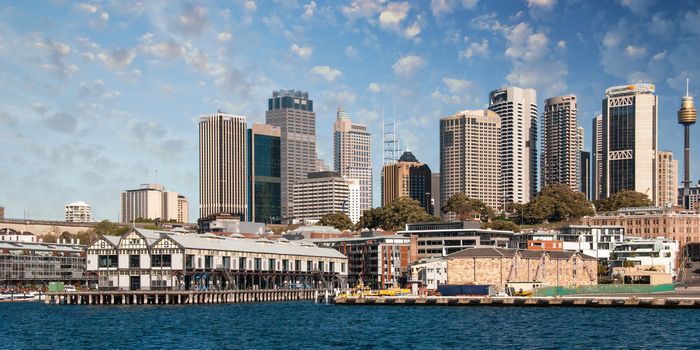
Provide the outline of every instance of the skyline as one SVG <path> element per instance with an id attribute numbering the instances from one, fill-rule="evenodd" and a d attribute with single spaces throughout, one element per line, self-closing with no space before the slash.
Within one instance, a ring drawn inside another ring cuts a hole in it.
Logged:
<path id="1" fill-rule="evenodd" d="M 624 0 L 602 5 L 576 1 L 525 1 L 492 3 L 444 0 L 423 3 L 358 1 L 331 8 L 327 3 L 306 2 L 258 3 L 237 0 L 226 6 L 215 3 L 198 4 L 76 3 L 53 2 L 40 7 L 24 4 L 0 7 L 0 122 L 5 146 L 0 154 L 0 205 L 6 206 L 6 217 L 22 217 L 25 209 L 32 218 L 62 218 L 66 204 L 80 199 L 91 204 L 95 219 L 117 219 L 120 192 L 153 181 L 186 196 L 191 203 L 198 203 L 197 123 L 200 116 L 222 111 L 247 117 L 247 124 L 264 123 L 267 101 L 273 90 L 290 89 L 308 91 L 316 106 L 318 145 L 332 145 L 332 128 L 338 105 L 342 105 L 356 123 L 366 123 L 372 135 L 374 188 L 374 207 L 380 203 L 381 141 L 382 109 L 390 120 L 395 106 L 402 149 L 409 148 L 434 171 L 439 169 L 438 120 L 461 111 L 487 108 L 489 91 L 508 86 L 537 89 L 539 126 L 545 98 L 575 93 L 579 104 L 579 124 L 585 128 L 585 149 L 591 151 L 591 120 L 600 109 L 606 87 L 636 82 L 654 82 L 659 99 L 659 150 L 672 150 L 675 159 L 682 159 L 681 127 L 675 120 L 685 89 L 685 77 L 691 78 L 690 95 L 698 96 L 700 81 L 697 40 L 700 35 L 700 6 L 690 1 L 672 3 Z M 700 179 L 699 141 L 693 137 L 691 182 Z M 333 147 L 318 147 L 319 157 L 332 167 Z"/>

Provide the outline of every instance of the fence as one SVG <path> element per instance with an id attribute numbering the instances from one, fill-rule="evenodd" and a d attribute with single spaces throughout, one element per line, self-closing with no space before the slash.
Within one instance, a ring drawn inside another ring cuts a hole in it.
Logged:
<path id="1" fill-rule="evenodd" d="M 633 293 L 638 294 L 660 292 L 673 291 L 676 284 L 644 285 L 604 284 L 606 285 L 597 285 L 581 286 L 573 288 L 561 287 L 562 286 L 552 287 L 538 288 L 533 291 L 533 296 L 541 297 L 550 296 L 559 296 L 581 294 L 610 294 Z"/>

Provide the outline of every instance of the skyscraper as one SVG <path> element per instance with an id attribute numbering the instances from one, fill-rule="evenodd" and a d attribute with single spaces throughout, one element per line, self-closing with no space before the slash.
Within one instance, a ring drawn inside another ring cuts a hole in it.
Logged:
<path id="1" fill-rule="evenodd" d="M 279 223 L 281 219 L 281 180 L 280 173 L 281 169 L 280 150 L 280 129 L 271 125 L 253 124 L 248 131 L 247 139 L 248 145 L 247 165 L 248 187 L 248 221 L 263 223 Z"/>
<path id="2" fill-rule="evenodd" d="M 307 179 L 300 180 L 294 186 L 294 199 L 293 214 L 294 218 L 300 220 L 317 221 L 326 214 L 340 212 L 347 214 L 354 223 L 359 219 L 359 212 L 356 211 L 351 213 L 351 209 L 359 209 L 357 203 L 351 203 L 354 191 L 355 199 L 358 199 L 359 185 L 356 179 L 349 180 L 341 177 L 337 172 L 327 171 L 309 173 Z"/>
<path id="3" fill-rule="evenodd" d="M 590 180 L 591 176 L 591 156 L 590 152 L 584 151 L 580 151 L 580 188 L 577 190 L 584 194 L 587 200 L 591 200 Z"/>
<path id="4" fill-rule="evenodd" d="M 634 85 L 618 86 L 607 89 L 602 104 L 603 115 L 602 119 L 603 167 L 602 192 L 603 198 L 624 190 L 632 190 L 646 194 L 651 199 L 653 203 L 657 203 L 657 165 L 656 157 L 657 147 L 657 106 L 658 98 L 654 95 L 655 87 L 651 84 L 636 84 Z"/>
<path id="5" fill-rule="evenodd" d="M 372 175 L 371 152 L 371 137 L 366 125 L 352 123 L 349 113 L 345 112 L 342 107 L 338 107 L 337 116 L 333 127 L 334 139 L 334 170 L 342 176 L 349 179 L 355 179 L 359 180 L 360 188 L 360 211 L 372 208 Z"/>
<path id="6" fill-rule="evenodd" d="M 603 172 L 603 119 L 602 115 L 597 115 L 592 122 L 592 157 L 591 164 L 592 168 L 591 189 L 591 200 L 598 200 L 604 198 L 602 194 Z"/>
<path id="7" fill-rule="evenodd" d="M 508 87 L 491 91 L 489 95 L 489 109 L 497 113 L 501 120 L 501 132 L 499 141 L 501 169 L 501 189 L 503 193 L 504 203 L 527 203 L 537 192 L 537 125 L 538 115 L 536 90 L 532 89 L 524 89 L 517 87 Z"/>
<path id="8" fill-rule="evenodd" d="M 678 122 L 684 126 L 684 167 L 683 190 L 683 203 L 686 208 L 691 209 L 690 201 L 686 199 L 689 195 L 691 182 L 690 175 L 690 126 L 696 123 L 697 117 L 697 113 L 694 104 L 693 97 L 689 96 L 688 89 L 689 80 L 686 78 L 686 94 L 682 99 L 682 105 L 678 112 Z"/>
<path id="9" fill-rule="evenodd" d="M 469 197 L 481 200 L 493 209 L 502 209 L 503 194 L 500 185 L 500 174 L 501 170 L 499 141 L 501 132 L 501 118 L 494 112 L 490 110 L 474 110 L 472 111 L 461 111 L 453 115 L 440 120 L 440 198 L 446 203 L 452 195 L 462 192 Z"/>
<path id="10" fill-rule="evenodd" d="M 382 171 L 382 206 L 385 206 L 397 198 L 407 196 L 417 200 L 420 204 L 428 213 L 432 214 L 431 203 L 431 171 L 428 165 L 420 162 L 417 159 L 411 152 L 406 150 L 396 163 L 388 164 L 384 165 Z"/>
<path id="11" fill-rule="evenodd" d="M 657 186 L 658 190 L 658 205 L 662 207 L 669 207 L 677 205 L 678 199 L 678 161 L 673 158 L 672 152 L 668 151 L 659 151 L 657 155 L 658 165 L 658 182 Z"/>
<path id="12" fill-rule="evenodd" d="M 200 218 L 205 218 L 211 215 L 224 213 L 239 217 L 244 220 L 246 216 L 246 117 L 228 114 L 220 112 L 212 115 L 200 117 L 199 126 L 199 162 Z"/>
<path id="13" fill-rule="evenodd" d="M 284 221 L 292 220 L 293 212 L 290 207 L 294 204 L 293 195 L 294 183 L 307 178 L 308 173 L 316 171 L 316 133 L 315 114 L 313 110 L 313 102 L 309 97 L 307 92 L 292 90 L 273 91 L 273 95 L 268 101 L 268 109 L 266 113 L 266 123 L 280 128 L 281 192 L 281 215 Z"/>
<path id="14" fill-rule="evenodd" d="M 557 183 L 568 185 L 574 191 L 580 191 L 580 152 L 582 148 L 577 117 L 577 108 L 576 95 L 566 95 L 545 99 L 544 110 L 542 117 L 542 157 L 541 161 L 542 177 L 541 181 L 542 187 Z"/>

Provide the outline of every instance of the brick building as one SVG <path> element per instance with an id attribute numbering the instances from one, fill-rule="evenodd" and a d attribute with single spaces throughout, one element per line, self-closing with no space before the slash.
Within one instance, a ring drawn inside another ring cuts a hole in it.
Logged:
<path id="1" fill-rule="evenodd" d="M 495 248 L 490 247 L 467 249 L 447 256 L 447 284 L 462 284 L 495 285 L 500 291 L 505 288 L 506 283 L 513 282 L 543 282 L 551 286 L 572 286 L 597 284 L 597 259 L 577 252 L 561 251 L 538 251 Z"/>

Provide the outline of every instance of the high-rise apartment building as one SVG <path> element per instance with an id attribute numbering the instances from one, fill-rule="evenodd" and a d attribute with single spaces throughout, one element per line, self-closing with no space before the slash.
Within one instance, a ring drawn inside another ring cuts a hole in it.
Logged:
<path id="1" fill-rule="evenodd" d="M 334 142 L 334 170 L 342 176 L 346 178 L 359 180 L 360 188 L 360 206 L 361 210 L 371 209 L 372 205 L 372 174 L 371 151 L 371 136 L 366 125 L 353 123 L 352 122 L 348 113 L 338 106 L 337 117 L 333 126 Z"/>
<path id="2" fill-rule="evenodd" d="M 249 130 L 247 139 L 248 145 L 247 171 L 248 181 L 248 221 L 263 223 L 279 223 L 281 219 L 281 184 L 280 129 L 271 125 L 253 124 Z"/>
<path id="3" fill-rule="evenodd" d="M 453 115 L 440 120 L 440 197 L 446 202 L 453 195 L 461 192 L 472 198 L 481 200 L 493 209 L 502 209 L 503 193 L 501 189 L 501 171 L 499 142 L 501 133 L 501 118 L 494 112 L 490 110 L 474 110 L 472 111 L 461 111 Z"/>
<path id="4" fill-rule="evenodd" d="M 359 212 L 350 213 L 351 206 L 359 209 L 359 185 L 355 179 L 348 180 L 340 176 L 338 173 L 330 171 L 309 173 L 307 178 L 297 182 L 294 187 L 293 219 L 312 222 L 317 221 L 323 216 L 329 213 L 341 212 L 346 214 L 353 219 L 359 220 Z M 351 185 L 355 195 L 356 203 L 350 203 L 351 197 Z"/>
<path id="5" fill-rule="evenodd" d="M 127 190 L 121 193 L 121 222 L 127 223 L 141 219 L 150 220 L 160 219 L 163 222 L 170 221 L 185 222 L 181 220 L 190 214 L 183 211 L 188 209 L 181 204 L 182 200 L 187 201 L 185 197 L 180 195 L 176 192 L 167 191 L 160 184 L 143 184 L 137 189 Z"/>
<path id="6" fill-rule="evenodd" d="M 584 151 L 580 151 L 580 186 L 578 191 L 582 192 L 589 201 L 592 200 L 591 195 L 590 182 L 591 184 L 591 156 L 590 152 Z"/>
<path id="7" fill-rule="evenodd" d="M 225 213 L 245 219 L 246 215 L 246 131 L 246 117 L 229 114 L 220 112 L 212 115 L 200 117 L 199 126 L 199 162 L 200 218 L 204 218 L 212 215 Z"/>
<path id="8" fill-rule="evenodd" d="M 677 205 L 678 201 L 678 160 L 673 158 L 673 153 L 669 151 L 659 151 L 657 154 L 658 178 L 658 182 L 657 186 L 658 190 L 657 194 L 658 202 L 658 206 L 663 207 L 669 207 Z"/>
<path id="9" fill-rule="evenodd" d="M 281 217 L 286 221 L 290 219 L 293 214 L 291 206 L 294 202 L 293 194 L 294 184 L 301 180 L 306 179 L 309 172 L 314 172 L 316 168 L 316 131 L 315 114 L 313 110 L 313 102 L 309 97 L 307 92 L 292 90 L 273 91 L 273 95 L 268 101 L 268 109 L 266 113 L 266 124 L 280 127 L 281 171 L 280 175 L 281 179 Z"/>
<path id="10" fill-rule="evenodd" d="M 382 206 L 385 206 L 397 198 L 406 196 L 417 200 L 426 211 L 431 214 L 433 213 L 431 206 L 431 171 L 428 165 L 420 162 L 417 159 L 411 152 L 407 150 L 402 155 L 396 163 L 384 165 L 382 171 Z"/>
<path id="11" fill-rule="evenodd" d="M 433 213 L 437 216 L 441 216 L 441 206 L 442 204 L 440 191 L 441 179 L 440 173 L 432 173 L 431 178 L 431 191 L 432 201 Z"/>
<path id="12" fill-rule="evenodd" d="M 178 195 L 177 198 L 177 213 L 178 218 L 177 221 L 181 223 L 188 223 L 189 221 L 189 203 L 186 197 L 182 195 Z"/>
<path id="13" fill-rule="evenodd" d="M 582 148 L 577 116 L 577 100 L 575 95 L 566 95 L 549 98 L 545 100 L 542 118 L 542 134 L 541 183 L 542 187 L 558 183 L 568 185 L 573 191 L 580 191 L 580 152 Z"/>
<path id="14" fill-rule="evenodd" d="M 538 112 L 536 91 L 532 89 L 524 89 L 516 87 L 508 87 L 491 91 L 489 95 L 489 109 L 497 113 L 501 120 L 501 131 L 499 143 L 500 149 L 501 175 L 501 189 L 503 193 L 504 203 L 527 203 L 537 192 L 537 128 Z"/>
<path id="15" fill-rule="evenodd" d="M 592 168 L 591 189 L 591 200 L 598 200 L 604 198 L 602 194 L 603 172 L 603 119 L 602 115 L 597 115 L 592 122 L 592 141 L 591 164 Z"/>
<path id="16" fill-rule="evenodd" d="M 657 149 L 657 112 L 658 98 L 654 95 L 655 87 L 651 84 L 636 84 L 631 85 L 611 87 L 606 90 L 606 95 L 602 102 L 603 111 L 602 122 L 602 149 L 603 165 L 602 192 L 603 198 L 624 190 L 633 190 L 647 195 L 653 203 L 657 203 L 657 182 L 658 178 L 656 157 Z"/>
<path id="17" fill-rule="evenodd" d="M 82 200 L 77 202 L 70 203 L 65 206 L 65 222 L 74 222 L 78 223 L 87 222 L 92 222 L 93 220 L 91 210 L 91 206 Z"/>

